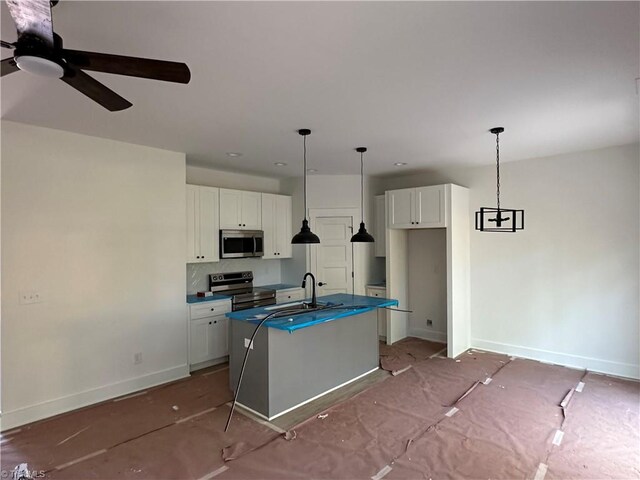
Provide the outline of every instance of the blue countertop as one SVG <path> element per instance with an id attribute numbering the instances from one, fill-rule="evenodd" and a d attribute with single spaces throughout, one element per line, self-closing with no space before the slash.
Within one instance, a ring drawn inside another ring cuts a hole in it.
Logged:
<path id="1" fill-rule="evenodd" d="M 225 295 L 215 294 L 211 296 L 205 297 L 199 297 L 194 294 L 186 296 L 186 300 L 188 304 L 202 303 L 204 302 L 224 300 L 230 300 L 230 296 Z"/>
<path id="2" fill-rule="evenodd" d="M 318 302 L 336 306 L 336 307 L 290 316 L 286 316 L 267 320 L 263 326 L 287 331 L 291 333 L 296 330 L 371 311 L 378 308 L 398 305 L 398 300 L 347 294 L 334 294 L 317 298 Z M 226 316 L 232 320 L 249 322 L 257 325 L 267 314 L 275 312 L 267 307 L 256 308 L 227 313 Z"/>
<path id="3" fill-rule="evenodd" d="M 258 287 L 263 288 L 270 288 L 276 290 L 283 290 L 297 288 L 301 288 L 300 284 L 296 285 L 279 283 L 277 284 L 261 285 Z"/>

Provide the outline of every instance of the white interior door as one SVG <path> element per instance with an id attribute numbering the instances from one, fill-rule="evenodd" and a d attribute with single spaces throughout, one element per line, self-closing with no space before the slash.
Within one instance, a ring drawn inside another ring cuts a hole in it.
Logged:
<path id="1" fill-rule="evenodd" d="M 327 295 L 337 293 L 344 293 L 353 294 L 353 253 L 351 239 L 353 228 L 353 216 L 337 216 L 335 217 L 316 217 L 312 230 L 319 236 L 321 243 L 313 247 L 312 260 L 313 270 L 319 283 L 327 284 L 318 287 L 318 295 Z"/>

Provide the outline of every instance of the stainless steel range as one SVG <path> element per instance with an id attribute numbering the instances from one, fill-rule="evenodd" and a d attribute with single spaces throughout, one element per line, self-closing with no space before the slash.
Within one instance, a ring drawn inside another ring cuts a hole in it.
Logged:
<path id="1" fill-rule="evenodd" d="M 209 278 L 210 290 L 215 293 L 227 295 L 231 296 L 232 302 L 232 310 L 235 311 L 262 306 L 272 305 L 276 303 L 276 291 L 273 289 L 253 286 L 253 273 L 250 271 L 243 272 L 210 274 Z"/>

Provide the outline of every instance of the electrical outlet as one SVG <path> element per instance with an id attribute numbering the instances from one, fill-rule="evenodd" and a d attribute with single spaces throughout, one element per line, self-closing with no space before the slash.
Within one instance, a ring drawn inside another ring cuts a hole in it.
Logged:
<path id="1" fill-rule="evenodd" d="M 23 291 L 19 293 L 19 304 L 32 304 L 39 303 L 43 301 L 42 295 L 36 291 Z"/>
<path id="2" fill-rule="evenodd" d="M 142 359 L 142 353 L 140 352 L 134 354 L 134 364 L 141 364 L 143 360 Z"/>
<path id="3" fill-rule="evenodd" d="M 433 321 L 431 319 L 427 319 L 426 324 L 427 322 L 427 327 L 433 327 Z"/>
<path id="4" fill-rule="evenodd" d="M 253 349 L 253 342 L 249 340 L 251 339 L 245 338 L 244 341 L 244 347 L 247 348 Z"/>

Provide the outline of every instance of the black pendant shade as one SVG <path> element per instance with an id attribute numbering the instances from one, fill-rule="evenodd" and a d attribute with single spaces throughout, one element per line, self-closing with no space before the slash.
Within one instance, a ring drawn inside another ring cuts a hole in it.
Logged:
<path id="1" fill-rule="evenodd" d="M 309 223 L 306 217 L 307 213 L 306 196 L 306 179 L 307 175 L 306 158 L 306 137 L 312 132 L 308 129 L 300 129 L 298 131 L 299 135 L 303 136 L 303 143 L 304 173 L 304 216 L 300 232 L 293 236 L 291 243 L 294 244 L 319 244 L 320 240 L 318 236 L 313 233 L 309 227 Z"/>
<path id="2" fill-rule="evenodd" d="M 364 193 L 363 182 L 363 154 L 367 151 L 367 147 L 359 147 L 355 149 L 360 154 L 361 172 L 361 220 L 360 227 L 357 233 L 352 236 L 350 241 L 356 243 L 371 243 L 375 241 L 372 235 L 367 232 L 364 221 L 364 206 L 363 197 Z"/>
<path id="3" fill-rule="evenodd" d="M 305 217 L 302 222 L 302 226 L 300 232 L 295 235 L 292 239 L 291 244 L 316 244 L 320 243 L 319 237 L 313 233 L 310 229 L 308 225 L 308 221 Z"/>
<path id="4" fill-rule="evenodd" d="M 352 236 L 351 242 L 366 243 L 371 243 L 375 242 L 373 236 L 368 233 L 365 227 L 364 222 L 360 222 L 360 227 L 357 233 Z"/>

